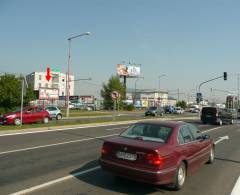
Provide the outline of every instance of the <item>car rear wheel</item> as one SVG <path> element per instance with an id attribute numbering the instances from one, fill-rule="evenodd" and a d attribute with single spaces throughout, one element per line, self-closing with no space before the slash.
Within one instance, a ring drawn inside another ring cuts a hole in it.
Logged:
<path id="1" fill-rule="evenodd" d="M 16 126 L 21 125 L 21 119 L 17 118 L 15 118 L 14 121 L 14 125 L 18 125 Z"/>
<path id="2" fill-rule="evenodd" d="M 49 122 L 49 121 L 48 117 L 44 117 L 43 119 L 43 123 L 46 124 Z"/>
<path id="3" fill-rule="evenodd" d="M 180 190 L 183 186 L 185 182 L 186 178 L 186 165 L 182 162 L 178 168 L 176 172 L 176 176 L 175 181 L 173 185 L 173 189 L 176 190 Z"/>
<path id="4" fill-rule="evenodd" d="M 59 113 L 56 117 L 57 121 L 58 120 L 62 119 L 62 115 L 60 114 Z"/>

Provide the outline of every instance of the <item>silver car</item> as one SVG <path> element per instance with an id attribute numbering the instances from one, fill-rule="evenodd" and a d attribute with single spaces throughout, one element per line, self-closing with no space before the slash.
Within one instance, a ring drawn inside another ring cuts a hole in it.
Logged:
<path id="1" fill-rule="evenodd" d="M 54 119 L 58 120 L 62 119 L 62 113 L 60 109 L 56 106 L 46 106 L 45 108 L 49 113 L 51 117 L 52 118 L 56 118 Z"/>

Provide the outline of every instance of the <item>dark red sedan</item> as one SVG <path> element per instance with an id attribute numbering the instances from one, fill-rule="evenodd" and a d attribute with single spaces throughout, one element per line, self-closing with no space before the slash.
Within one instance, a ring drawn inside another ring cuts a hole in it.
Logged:
<path id="1" fill-rule="evenodd" d="M 192 173 L 205 163 L 212 163 L 214 159 L 214 144 L 208 135 L 202 135 L 200 131 L 192 124 L 181 122 L 165 121 L 143 121 L 135 124 L 118 136 L 110 138 L 104 141 L 101 152 L 101 156 L 99 160 L 100 164 L 103 169 L 111 172 L 119 176 L 125 177 L 130 179 L 153 184 L 170 184 L 174 189 L 179 190 L 184 184 L 187 175 Z"/>
<path id="2" fill-rule="evenodd" d="M 44 109 L 40 107 L 33 107 L 35 106 L 31 107 L 24 108 L 22 115 L 22 123 L 24 124 L 29 123 L 42 122 L 46 124 L 47 123 L 51 120 L 51 118 L 48 112 Z M 20 111 L 16 111 L 18 112 L 7 113 L 1 116 L 0 119 L 0 123 L 3 124 L 9 124 L 20 125 L 21 123 L 21 113 Z"/>

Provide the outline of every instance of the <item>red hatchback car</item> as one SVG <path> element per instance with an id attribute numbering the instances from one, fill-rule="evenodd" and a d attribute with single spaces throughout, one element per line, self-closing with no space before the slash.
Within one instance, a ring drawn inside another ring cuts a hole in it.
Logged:
<path id="1" fill-rule="evenodd" d="M 44 109 L 40 107 L 27 107 L 29 108 L 24 108 L 22 115 L 22 123 L 24 124 L 29 123 L 42 122 L 46 124 L 47 123 L 48 123 L 51 118 L 48 112 Z M 17 112 L 9 113 L 5 114 L 0 117 L 0 123 L 8 125 L 9 124 L 20 125 L 21 123 L 21 112 L 19 111 Z"/>
<path id="2" fill-rule="evenodd" d="M 170 184 L 175 190 L 179 190 L 184 184 L 187 175 L 195 171 L 202 165 L 206 163 L 212 163 L 214 159 L 214 144 L 209 135 L 202 135 L 200 131 L 192 124 L 181 122 L 165 121 L 144 121 L 133 125 L 118 136 L 110 138 L 104 141 L 101 152 L 101 156 L 99 160 L 102 169 L 109 171 L 119 176 L 125 177 L 130 179 L 153 184 Z"/>

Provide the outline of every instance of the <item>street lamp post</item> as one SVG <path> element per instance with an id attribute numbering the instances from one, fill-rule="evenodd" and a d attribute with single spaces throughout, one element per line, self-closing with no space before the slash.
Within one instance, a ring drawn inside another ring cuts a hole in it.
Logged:
<path id="1" fill-rule="evenodd" d="M 90 35 L 90 32 L 86 32 L 75 36 L 73 36 L 67 39 L 68 41 L 68 47 L 69 45 L 68 52 L 68 60 L 67 71 L 68 69 L 66 77 L 67 78 L 66 81 L 67 81 L 66 84 L 66 93 L 67 105 L 67 109 L 66 116 L 69 117 L 69 103 L 70 89 L 69 91 L 70 87 L 69 85 L 70 79 L 70 70 L 71 54 L 71 40 L 82 36 L 89 35 Z"/>
<path id="2" fill-rule="evenodd" d="M 25 77 L 22 78 L 22 82 L 21 97 L 21 105 L 20 118 L 21 124 L 19 125 L 23 125 L 22 124 L 23 119 L 22 121 L 23 118 L 23 101 L 24 87 L 24 82 L 26 86 L 28 89 L 28 84 Z"/>
<path id="3" fill-rule="evenodd" d="M 163 74 L 158 76 L 158 81 L 159 82 L 158 85 L 159 83 L 158 87 L 160 92 L 160 78 L 168 75 L 164 74 Z"/>
<path id="4" fill-rule="evenodd" d="M 137 81 L 141 79 L 144 79 L 144 77 L 138 77 L 135 81 L 135 85 L 134 98 L 134 105 L 136 101 L 136 93 L 137 85 Z"/>

